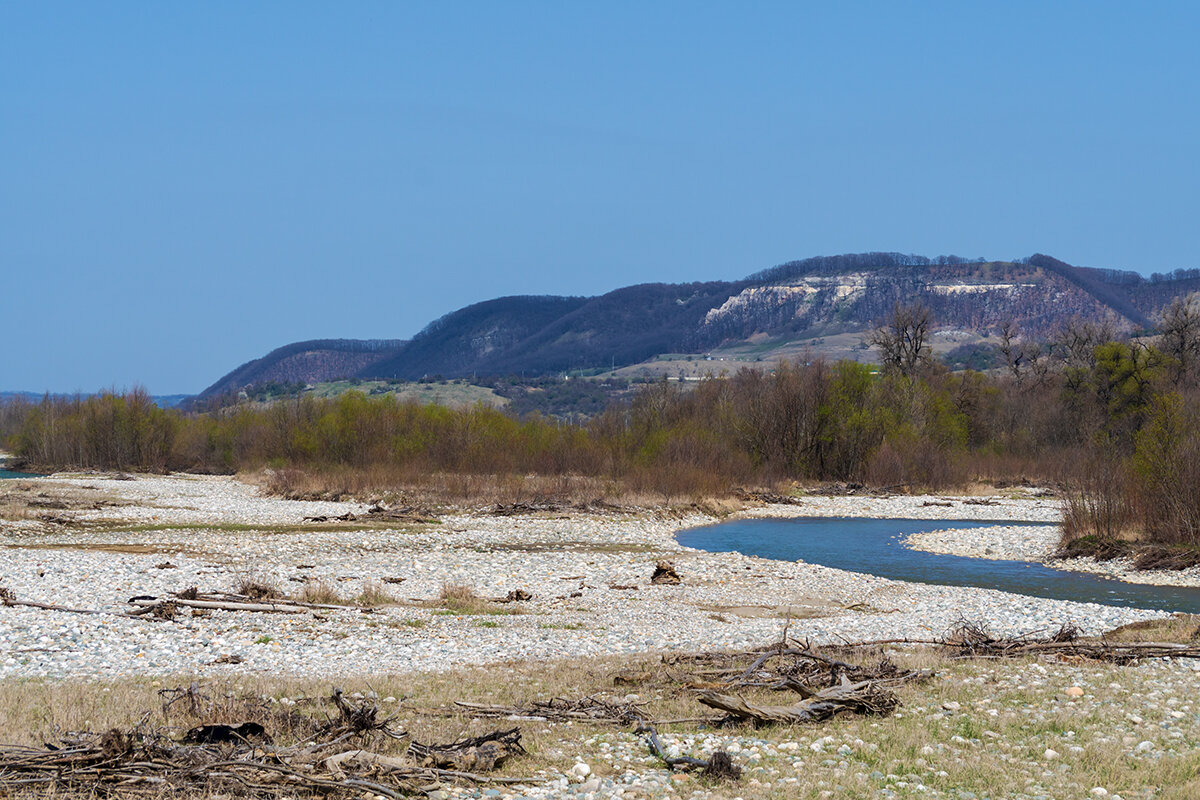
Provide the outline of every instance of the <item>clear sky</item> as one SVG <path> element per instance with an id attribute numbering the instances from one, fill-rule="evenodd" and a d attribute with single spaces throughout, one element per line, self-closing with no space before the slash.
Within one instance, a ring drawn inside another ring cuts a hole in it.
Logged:
<path id="1" fill-rule="evenodd" d="M 505 294 L 593 294 L 636 282 L 733 279 L 793 258 L 870 250 L 1012 258 L 1043 251 L 1075 264 L 1157 271 L 1200 266 L 1196 229 L 1200 127 L 1200 4 L 1193 2 L 870 3 L 642 2 L 46 2 L 0 0 L 0 389 L 71 391 L 142 383 L 156 393 L 196 392 L 230 369 L 285 342 L 318 337 L 405 338 L 455 307 Z"/>

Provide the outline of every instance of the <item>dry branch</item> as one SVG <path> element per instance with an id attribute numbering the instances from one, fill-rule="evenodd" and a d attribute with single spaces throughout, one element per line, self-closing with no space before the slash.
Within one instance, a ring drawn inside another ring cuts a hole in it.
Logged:
<path id="1" fill-rule="evenodd" d="M 709 778 L 739 780 L 742 774 L 742 769 L 735 764 L 725 750 L 715 752 L 709 759 L 704 760 L 686 756 L 672 757 L 667 754 L 660 741 L 656 730 L 652 725 L 644 724 L 639 726 L 635 732 L 645 734 L 647 738 L 647 743 L 651 753 L 662 761 L 672 770 L 685 770 L 701 769 L 703 775 Z"/>
<path id="2" fill-rule="evenodd" d="M 307 613 L 310 608 L 292 602 L 266 603 L 258 603 L 227 601 L 203 600 L 187 600 L 175 598 L 169 601 L 178 606 L 214 610 L 240 611 L 270 613 L 287 613 L 292 614 Z M 157 597 L 149 596 L 131 598 L 128 602 L 133 605 L 145 608 L 153 608 L 167 602 Z"/>
<path id="3" fill-rule="evenodd" d="M 30 601 L 18 600 L 12 591 L 0 586 L 0 606 L 9 607 L 26 607 L 51 611 L 89 615 L 116 616 L 126 618 L 140 618 L 145 612 L 139 612 L 127 613 L 88 609 L 82 609 Z M 155 616 L 159 619 L 168 619 L 171 617 Z"/>
<path id="4" fill-rule="evenodd" d="M 163 714 L 169 716 L 181 702 L 187 715 L 208 721 L 190 728 L 178 740 L 169 734 L 173 729 L 147 726 L 146 720 L 131 730 L 70 734 L 45 747 L 0 746 L 0 796 L 18 792 L 96 796 L 190 795 L 219 793 L 252 798 L 298 797 L 349 798 L 368 794 L 396 798 L 412 795 L 431 781 L 452 780 L 482 783 L 532 783 L 531 779 L 497 778 L 476 774 L 491 769 L 508 756 L 522 753 L 518 728 L 442 745 L 409 744 L 408 735 L 392 726 L 392 718 L 380 719 L 374 699 L 351 702 L 336 688 L 329 700 L 338 713 L 324 724 L 293 711 L 272 710 L 263 698 L 246 697 L 213 701 L 194 684 L 187 689 L 164 690 Z M 261 719 L 229 723 L 210 719 L 240 711 Z M 302 740 L 289 746 L 277 745 L 281 737 L 295 738 L 298 732 Z M 377 752 L 384 746 L 394 749 L 393 753 Z"/>
<path id="5" fill-rule="evenodd" d="M 789 706 L 771 706 L 751 704 L 740 698 L 711 691 L 704 691 L 698 699 L 701 704 L 723 711 L 740 721 L 752 721 L 757 724 L 776 723 L 787 723 L 791 724 L 817 722 L 845 713 L 883 716 L 891 713 L 901 703 L 895 694 L 868 681 L 851 683 L 844 678 L 841 684 L 810 693 L 798 702 Z"/>
<path id="6" fill-rule="evenodd" d="M 575 721 L 626 725 L 641 721 L 645 718 L 643 711 L 644 704 L 632 703 L 613 703 L 591 696 L 574 701 L 559 697 L 546 701 L 535 701 L 526 707 L 511 707 L 461 702 L 456 702 L 455 706 L 481 717 L 524 717 L 542 720 L 568 722 Z"/>
<path id="7" fill-rule="evenodd" d="M 991 634 L 984 625 L 960 620 L 940 642 L 942 647 L 950 649 L 954 658 L 1017 658 L 1035 656 L 1060 659 L 1071 658 L 1126 664 L 1149 658 L 1183 658 L 1200 659 L 1200 645 L 1154 642 L 1124 643 L 1081 639 L 1079 630 L 1073 626 L 1065 625 L 1055 632 L 1045 637 L 1037 637 L 1035 632 L 1013 637 L 998 637 Z"/>

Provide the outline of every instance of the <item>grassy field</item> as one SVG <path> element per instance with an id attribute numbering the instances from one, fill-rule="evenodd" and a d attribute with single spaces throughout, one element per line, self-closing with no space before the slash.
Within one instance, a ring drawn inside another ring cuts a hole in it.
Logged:
<path id="1" fill-rule="evenodd" d="M 352 389 L 371 395 L 393 394 L 400 401 L 414 401 L 421 404 L 433 404 L 456 408 L 469 407 L 479 403 L 499 409 L 508 403 L 507 399 L 498 395 L 490 388 L 456 380 L 430 383 L 378 381 L 337 381 L 317 384 L 309 391 L 316 397 L 335 397 Z"/>

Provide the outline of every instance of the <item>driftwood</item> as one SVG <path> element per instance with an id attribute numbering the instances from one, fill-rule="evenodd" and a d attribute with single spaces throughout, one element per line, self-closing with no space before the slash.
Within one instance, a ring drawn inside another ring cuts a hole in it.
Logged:
<path id="1" fill-rule="evenodd" d="M 767 491 L 750 490 L 741 488 L 734 491 L 735 497 L 744 501 L 778 505 L 803 505 L 805 501 L 798 497 Z"/>
<path id="2" fill-rule="evenodd" d="M 171 603 L 177 606 L 200 609 L 294 614 L 308 613 L 310 607 L 290 602 L 262 603 L 204 600 L 187 600 L 177 598 L 166 600 L 151 596 L 133 597 L 128 602 L 136 606 L 149 609 L 155 608 L 167 603 Z"/>
<path id="3" fill-rule="evenodd" d="M 397 508 L 388 508 L 377 502 L 369 508 L 367 514 L 369 519 L 414 523 L 429 524 L 439 523 L 440 519 L 436 518 L 428 509 L 412 506 L 405 506 Z"/>
<path id="4" fill-rule="evenodd" d="M 25 607 L 51 611 L 89 615 L 113 616 L 125 618 L 140 618 L 143 613 L 136 612 L 130 613 L 114 612 L 90 609 L 83 609 L 31 601 L 18 600 L 14 592 L 4 587 L 0 587 L 0 606 L 9 607 Z M 169 619 L 170 617 L 159 617 L 154 618 Z"/>
<path id="5" fill-rule="evenodd" d="M 681 579 L 671 562 L 667 561 L 658 561 L 651 578 L 651 583 L 657 585 L 676 585 L 681 583 Z"/>
<path id="6" fill-rule="evenodd" d="M 652 725 L 642 724 L 634 732 L 647 735 L 647 743 L 652 755 L 658 758 L 672 770 L 687 770 L 700 769 L 706 778 L 716 779 L 740 780 L 743 770 L 734 763 L 728 752 L 723 750 L 715 752 L 709 759 L 705 760 L 686 756 L 672 757 L 667 754 L 660 741 L 656 730 Z"/>
<path id="7" fill-rule="evenodd" d="M 332 521 L 337 521 L 350 522 L 357 521 L 358 517 L 351 512 L 346 512 L 345 514 L 333 516 L 334 515 L 317 515 L 304 517 L 304 522 L 309 522 L 322 523 Z"/>
<path id="8" fill-rule="evenodd" d="M 569 511 L 588 513 L 628 513 L 638 510 L 633 507 L 614 504 L 599 498 L 567 504 L 545 498 L 541 498 L 528 502 L 498 503 L 493 506 L 490 513 L 496 516 L 511 516 L 541 513 L 551 513 Z"/>
<path id="9" fill-rule="evenodd" d="M 797 684 L 798 688 L 804 696 L 799 702 L 788 706 L 760 705 L 751 704 L 740 698 L 711 691 L 702 692 L 698 698 L 701 704 L 725 712 L 738 721 L 752 721 L 757 724 L 776 723 L 793 724 L 819 722 L 841 714 L 888 715 L 900 705 L 898 697 L 892 692 L 867 681 L 852 683 L 844 678 L 839 685 L 813 692 Z"/>
<path id="10" fill-rule="evenodd" d="M 380 719 L 373 699 L 352 703 L 337 689 L 327 701 L 338 712 L 324 723 L 293 711 L 273 710 L 262 698 L 210 699 L 194 684 L 186 689 L 164 690 L 164 717 L 180 709 L 193 718 L 242 712 L 259 718 L 240 722 L 209 722 L 191 727 L 178 739 L 170 734 L 174 729 L 149 726 L 148 713 L 134 729 L 65 734 L 55 743 L 42 746 L 0 746 L 0 797 L 16 793 L 97 796 L 227 795 L 258 798 L 296 797 L 349 798 L 370 795 L 397 798 L 411 796 L 434 781 L 481 783 L 536 783 L 528 778 L 496 778 L 482 774 L 510 755 L 522 753 L 518 728 L 442 745 L 411 744 L 406 733 L 393 727 L 391 718 Z M 281 747 L 282 737 L 298 740 Z M 394 752 L 379 752 L 384 745 Z"/>
<path id="11" fill-rule="evenodd" d="M 1082 639 L 1078 629 L 1070 625 L 1063 625 L 1057 631 L 1042 637 L 1036 636 L 1037 631 L 1013 637 L 998 637 L 991 634 L 984 625 L 960 620 L 938 643 L 941 647 L 951 650 L 951 658 L 1017 658 L 1033 656 L 1058 659 L 1071 658 L 1127 664 L 1150 658 L 1179 658 L 1200 659 L 1200 643 L 1194 644 L 1151 642 L 1123 643 Z"/>
<path id="12" fill-rule="evenodd" d="M 397 508 L 389 508 L 377 502 L 369 508 L 365 518 L 374 521 L 389 521 L 415 523 L 437 523 L 441 521 L 433 516 L 428 510 L 411 506 L 405 506 Z M 306 522 L 320 523 L 333 522 L 355 522 L 365 517 L 350 512 L 339 515 L 319 515 L 307 516 L 302 519 Z"/>
<path id="13" fill-rule="evenodd" d="M 614 676 L 614 683 L 632 685 L 649 683 L 682 686 L 693 689 L 711 689 L 764 688 L 777 691 L 810 692 L 839 685 L 844 677 L 852 682 L 870 681 L 877 686 L 894 687 L 905 683 L 926 680 L 935 674 L 930 670 L 903 670 L 875 648 L 843 645 L 817 648 L 808 643 L 786 638 L 767 647 L 741 652 L 712 652 L 664 654 L 658 667 L 621 672 Z M 863 650 L 876 650 L 868 662 L 854 663 L 843 658 L 861 661 Z"/>
<path id="14" fill-rule="evenodd" d="M 490 512 L 496 516 L 508 516 L 561 511 L 565 507 L 558 503 L 546 500 L 539 500 L 531 502 L 517 502 L 505 504 L 497 503 Z"/>
<path id="15" fill-rule="evenodd" d="M 460 740 L 446 745 L 425 745 L 415 742 L 410 745 L 409 750 L 420 766 L 470 772 L 491 770 L 510 756 L 525 754 L 524 750 L 520 743 L 521 735 L 518 727 L 503 731 L 497 731 L 483 736 Z"/>
<path id="16" fill-rule="evenodd" d="M 574 701 L 563 698 L 553 698 L 547 701 L 535 701 L 525 707 L 513 707 L 461 702 L 456 702 L 455 706 L 479 717 L 517 717 L 566 722 L 574 721 L 626 725 L 645 719 L 643 712 L 644 703 L 614 703 L 591 696 Z"/>
<path id="17" fill-rule="evenodd" d="M 300 614 L 315 610 L 365 610 L 357 606 L 342 604 L 311 603 L 280 597 L 277 592 L 269 596 L 255 592 L 245 594 L 221 592 L 200 592 L 193 586 L 182 591 L 170 593 L 169 597 L 142 595 L 131 598 L 127 601 L 139 608 L 127 616 L 140 616 L 151 612 L 169 619 L 166 609 L 190 608 L 208 611 L 217 610 L 273 613 Z"/>

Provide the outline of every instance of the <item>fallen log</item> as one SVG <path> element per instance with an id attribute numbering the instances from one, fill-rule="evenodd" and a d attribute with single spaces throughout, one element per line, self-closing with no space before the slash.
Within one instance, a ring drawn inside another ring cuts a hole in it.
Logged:
<path id="1" fill-rule="evenodd" d="M 261 603 L 176 599 L 171 600 L 178 606 L 203 609 L 217 610 L 299 614 L 309 612 L 309 607 L 293 603 Z M 130 604 L 141 607 L 155 607 L 164 601 L 154 597 L 135 597 L 128 600 Z"/>
<path id="2" fill-rule="evenodd" d="M 654 726 L 644 724 L 639 726 L 635 732 L 646 735 L 651 754 L 658 758 L 672 770 L 685 770 L 700 769 L 705 778 L 739 780 L 743 774 L 741 768 L 734 763 L 728 752 L 722 750 L 716 752 L 707 760 L 686 756 L 673 757 L 668 755 L 662 745 Z"/>
<path id="3" fill-rule="evenodd" d="M 595 723 L 611 723 L 625 725 L 644 720 L 643 708 L 645 704 L 631 703 L 613 703 L 590 696 L 576 701 L 563 698 L 553 698 L 548 701 L 535 701 L 525 707 L 515 707 L 481 704 L 457 701 L 454 706 L 471 712 L 473 716 L 491 717 L 522 717 L 564 722 L 583 721 Z"/>
<path id="4" fill-rule="evenodd" d="M 870 681 L 851 683 L 844 679 L 841 684 L 810 693 L 798 702 L 789 706 L 759 705 L 751 704 L 738 697 L 722 694 L 709 690 L 701 693 L 697 700 L 702 704 L 725 712 L 739 721 L 752 721 L 757 724 L 776 723 L 795 724 L 817 722 L 845 713 L 886 716 L 901 704 L 894 693 L 876 686 Z"/>
<path id="5" fill-rule="evenodd" d="M 141 613 L 136 612 L 132 613 L 114 612 L 100 610 L 76 608 L 30 601 L 18 600 L 13 592 L 0 586 L 0 606 L 11 607 L 26 607 L 51 611 L 89 615 L 113 616 L 136 619 L 142 618 Z M 160 616 L 155 619 L 165 619 Z"/>
<path id="6" fill-rule="evenodd" d="M 416 742 L 411 743 L 409 750 L 420 766 L 466 772 L 486 771 L 492 769 L 512 755 L 521 755 L 526 752 L 520 743 L 521 737 L 519 727 L 503 731 L 496 731 L 477 737 L 461 740 L 444 745 L 426 745 Z"/>

